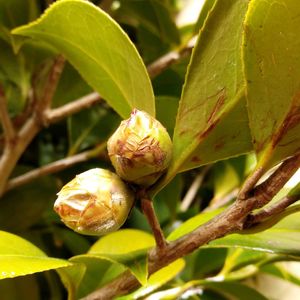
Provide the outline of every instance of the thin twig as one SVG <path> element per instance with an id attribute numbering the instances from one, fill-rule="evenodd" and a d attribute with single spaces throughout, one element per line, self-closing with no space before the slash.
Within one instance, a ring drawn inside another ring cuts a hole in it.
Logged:
<path id="1" fill-rule="evenodd" d="M 244 224 L 248 216 L 253 210 L 261 207 L 266 204 L 275 196 L 288 180 L 297 170 L 300 166 L 300 153 L 283 162 L 273 174 L 261 184 L 254 188 L 251 192 L 254 196 L 243 200 L 238 200 L 222 213 L 190 233 L 172 242 L 168 243 L 162 256 L 157 249 L 152 249 L 149 253 L 149 275 L 179 258 L 184 256 L 194 251 L 204 244 L 233 232 L 237 232 L 243 230 Z M 125 272 L 108 284 L 85 297 L 84 300 L 88 300 L 111 299 L 119 295 L 127 293 L 138 286 L 138 282 L 129 272 Z"/>
<path id="2" fill-rule="evenodd" d="M 0 119 L 2 124 L 4 135 L 4 137 L 7 145 L 8 144 L 15 138 L 15 131 L 12 124 L 11 120 L 9 116 L 8 111 L 5 94 L 2 86 L 0 84 Z"/>
<path id="3" fill-rule="evenodd" d="M 151 78 L 153 78 L 158 75 L 167 68 L 181 59 L 188 56 L 192 51 L 193 47 L 194 47 L 196 42 L 196 38 L 192 38 L 186 47 L 178 51 L 172 51 L 159 58 L 152 63 L 147 67 L 148 73 Z"/>
<path id="4" fill-rule="evenodd" d="M 54 62 L 50 71 L 47 83 L 46 83 L 43 95 L 44 98 L 36 102 L 36 107 L 34 107 L 34 113 L 25 123 L 21 128 L 18 133 L 16 137 L 17 141 L 16 141 L 14 146 L 8 151 L 5 150 L 1 157 L 0 162 L 0 198 L 4 192 L 8 179 L 19 159 L 28 146 L 44 124 L 44 113 L 49 107 L 57 86 L 64 63 L 63 62 L 64 60 L 60 55 Z"/>
<path id="5" fill-rule="evenodd" d="M 260 167 L 254 171 L 251 175 L 251 176 L 246 179 L 239 192 L 237 198 L 243 200 L 241 199 L 246 199 L 248 196 L 249 191 L 251 191 L 257 183 L 262 176 L 264 172 L 264 168 Z"/>
<path id="6" fill-rule="evenodd" d="M 186 194 L 182 201 L 180 206 L 180 210 L 183 212 L 187 210 L 190 206 L 194 199 L 203 181 L 203 180 L 207 173 L 210 168 L 210 166 L 206 166 L 202 171 L 202 172 L 197 175 L 194 180 Z"/>
<path id="7" fill-rule="evenodd" d="M 167 244 L 163 233 L 158 220 L 153 206 L 153 202 L 150 199 L 144 198 L 141 199 L 141 204 L 142 210 L 147 219 L 148 222 L 153 232 L 157 246 L 160 251 L 160 255 L 166 248 Z"/>
<path id="8" fill-rule="evenodd" d="M 106 147 L 106 143 L 103 143 L 93 149 L 85 151 L 76 155 L 59 160 L 28 172 L 12 179 L 8 181 L 5 192 L 25 184 L 40 177 L 58 172 L 79 163 L 84 162 L 90 159 L 99 155 Z"/>
<path id="9" fill-rule="evenodd" d="M 286 196 L 277 202 L 259 211 L 249 215 L 245 224 L 245 228 L 248 228 L 264 221 L 270 217 L 278 214 L 285 210 L 287 207 L 299 200 L 299 196 Z"/>
<path id="10" fill-rule="evenodd" d="M 42 124 L 48 125 L 49 124 L 45 124 L 45 118 L 46 112 L 50 109 L 52 100 L 61 74 L 65 63 L 65 59 L 62 55 L 58 55 L 55 59 L 52 66 L 48 76 L 47 81 L 45 85 L 42 98 L 39 100 L 36 106 L 36 114 L 37 118 L 42 120 Z"/>
<path id="11" fill-rule="evenodd" d="M 52 109 L 46 112 L 45 114 L 45 118 L 47 123 L 50 124 L 57 122 L 65 118 L 82 110 L 90 107 L 101 102 L 102 101 L 101 97 L 98 93 L 94 92 L 75 100 L 62 106 L 58 108 Z"/>

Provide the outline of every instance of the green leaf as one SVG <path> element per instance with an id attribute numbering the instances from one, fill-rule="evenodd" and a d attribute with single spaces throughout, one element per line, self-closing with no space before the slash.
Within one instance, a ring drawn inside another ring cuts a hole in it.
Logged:
<path id="1" fill-rule="evenodd" d="M 148 275 L 147 254 L 148 249 L 155 246 L 154 238 L 149 234 L 142 231 L 129 229 L 125 229 L 107 235 L 103 237 L 92 246 L 85 257 L 94 257 L 109 260 L 109 261 L 121 264 L 127 267 L 137 278 L 142 284 L 146 284 Z"/>
<path id="2" fill-rule="evenodd" d="M 102 107 L 95 107 L 89 110 L 84 110 L 69 118 L 68 120 L 69 142 L 70 149 L 69 150 L 68 155 L 72 155 L 80 151 L 96 145 L 102 143 L 106 143 L 106 141 L 120 123 L 120 119 L 118 115 L 113 112 L 106 109 Z"/>
<path id="3" fill-rule="evenodd" d="M 156 195 L 154 203 L 155 206 L 159 204 L 160 203 L 165 203 L 168 208 L 172 220 L 175 221 L 176 217 L 177 207 L 178 209 L 181 198 L 182 193 L 183 185 L 182 179 L 180 175 L 178 175 L 157 195 Z M 156 209 L 158 216 L 159 216 L 160 211 Z"/>
<path id="4" fill-rule="evenodd" d="M 11 45 L 0 39 L 0 59 L 1 63 L 0 68 L 0 80 L 5 92 L 5 96 L 7 101 L 10 114 L 15 115 L 21 112 L 25 105 L 29 90 L 30 86 L 30 74 L 28 70 L 25 65 L 25 58 L 23 53 L 14 54 Z"/>
<path id="5" fill-rule="evenodd" d="M 156 245 L 153 236 L 148 233 L 139 230 L 129 229 L 124 229 L 107 235 L 101 238 L 92 246 L 88 252 L 90 254 L 108 253 L 114 255 L 121 255 L 129 253 L 140 250 L 148 249 Z"/>
<path id="6" fill-rule="evenodd" d="M 247 91 L 249 120 L 255 149 L 261 159 L 260 165 L 273 164 L 293 154 L 300 146 L 299 132 L 300 128 L 300 39 L 299 34 L 300 20 L 298 16 L 300 12 L 300 6 L 298 1 L 290 0 L 273 0 L 267 1 L 253 0 L 250 4 L 245 23 L 244 49 L 245 71 L 247 82 Z"/>
<path id="7" fill-rule="evenodd" d="M 98 257 L 93 257 L 85 255 L 71 257 L 70 261 L 78 264 L 82 264 L 86 267 L 86 271 L 82 279 L 78 283 L 76 280 L 77 273 L 69 275 L 76 275 L 70 279 L 73 284 L 79 283 L 76 293 L 77 298 L 79 299 L 85 296 L 106 284 L 126 270 L 126 268 L 122 265 L 111 262 L 106 259 L 102 259 Z"/>
<path id="8" fill-rule="evenodd" d="M 152 33 L 159 37 L 160 40 L 173 44 L 179 44 L 180 38 L 178 30 L 175 23 L 172 18 L 171 13 L 168 8 L 166 4 L 162 1 L 158 0 L 121 0 L 120 3 L 121 5 L 119 10 L 121 15 L 126 18 L 130 17 L 133 18 L 140 24 L 147 29 Z"/>
<path id="9" fill-rule="evenodd" d="M 39 11 L 37 0 L 12 0 L 8 1 L 4 0 L 0 0 L 0 24 L 5 26 L 11 28 L 27 23 L 37 18 L 40 12 Z"/>
<path id="10" fill-rule="evenodd" d="M 100 9 L 87 1 L 79 0 L 63 0 L 54 3 L 38 20 L 27 25 L 13 30 L 13 34 L 29 37 L 47 42 L 59 50 L 79 72 L 81 75 L 122 117 L 127 118 L 132 108 L 136 108 L 146 111 L 152 115 L 155 115 L 154 97 L 150 81 L 145 67 L 136 49 L 133 44 L 115 21 Z"/>
<path id="11" fill-rule="evenodd" d="M 194 230 L 201 225 L 207 222 L 223 210 L 221 209 L 216 209 L 218 210 L 208 211 L 210 212 L 201 213 L 191 218 L 182 224 L 173 231 L 168 237 L 168 241 L 172 241 L 177 239 L 185 235 Z"/>
<path id="12" fill-rule="evenodd" d="M 206 286 L 206 287 L 218 292 L 221 294 L 225 295 L 229 295 L 232 297 L 229 299 L 233 299 L 254 300 L 267 300 L 267 298 L 257 291 L 256 290 L 245 285 L 237 282 L 211 282 L 203 284 Z"/>
<path id="13" fill-rule="evenodd" d="M 173 278 L 180 272 L 182 271 L 185 265 L 185 261 L 183 259 L 179 259 L 167 266 L 161 269 L 150 276 L 148 281 L 146 285 L 140 288 L 134 292 L 128 295 L 121 297 L 116 298 L 119 300 L 123 300 L 138 299 L 144 297 L 160 287 L 169 281 Z"/>
<path id="14" fill-rule="evenodd" d="M 63 72 L 58 83 L 52 102 L 52 107 L 58 107 L 77 99 L 86 95 L 92 92 L 92 89 L 88 86 L 86 82 L 82 80 L 82 79 L 78 72 L 67 62 L 64 67 Z"/>
<path id="15" fill-rule="evenodd" d="M 157 98 L 156 96 L 157 115 L 157 119 L 165 126 L 168 131 L 168 132 L 171 136 L 173 133 L 174 128 L 176 119 L 176 115 L 178 107 L 178 100 L 176 97 L 166 96 L 158 96 Z"/>
<path id="16" fill-rule="evenodd" d="M 22 238 L 7 232 L 0 231 L 0 279 L 17 277 L 18 276 L 31 274 L 48 270 L 71 266 L 72 264 L 65 260 L 47 257 L 41 250 Z"/>
<path id="17" fill-rule="evenodd" d="M 278 263 L 276 264 L 270 264 L 262 267 L 261 270 L 261 271 L 274 276 L 282 279 L 286 281 L 288 281 L 297 285 L 300 286 L 300 277 L 295 274 L 294 274 L 287 268 L 289 267 L 282 264 Z M 292 263 L 295 264 L 295 262 Z M 298 265 L 299 267 L 299 262 Z"/>
<path id="18" fill-rule="evenodd" d="M 204 24 L 206 19 L 210 12 L 213 8 L 214 5 L 217 0 L 205 0 L 202 7 L 196 23 L 194 29 L 194 33 L 198 33 L 200 29 L 201 29 Z"/>
<path id="19" fill-rule="evenodd" d="M 174 150 L 173 161 L 169 169 L 166 181 L 179 171 L 191 169 L 210 162 L 223 159 L 249 151 L 252 147 L 247 118 L 247 112 L 245 106 L 244 87 L 240 51 L 244 16 L 248 6 L 248 0 L 235 0 L 223 1 L 218 0 L 209 15 L 201 32 L 193 52 L 179 106 L 173 140 L 174 144 Z"/>
<path id="20" fill-rule="evenodd" d="M 86 267 L 82 262 L 81 264 L 80 262 L 66 268 L 58 269 L 57 271 L 61 279 L 61 280 L 68 292 L 68 300 L 78 299 L 76 297 L 77 291 L 81 283 L 86 271 Z"/>

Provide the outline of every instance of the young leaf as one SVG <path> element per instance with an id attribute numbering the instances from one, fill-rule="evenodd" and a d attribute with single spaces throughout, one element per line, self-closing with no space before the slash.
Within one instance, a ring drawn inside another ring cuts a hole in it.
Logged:
<path id="1" fill-rule="evenodd" d="M 248 0 L 228 1 L 217 1 L 207 19 L 198 39 L 197 44 L 193 52 L 180 102 L 173 139 L 174 145 L 174 158 L 166 178 L 171 178 L 176 172 L 194 168 L 209 162 L 223 159 L 249 151 L 252 147 L 250 137 L 244 99 L 244 88 L 241 61 L 241 41 L 244 17 L 248 6 Z M 207 140 L 207 144 L 203 146 Z"/>
<path id="2" fill-rule="evenodd" d="M 252 0 L 250 4 L 245 23 L 244 51 L 245 69 L 245 74 L 247 81 L 247 90 L 249 121 L 255 149 L 261 159 L 259 163 L 263 165 L 275 163 L 294 153 L 300 146 L 300 72 L 300 39 L 299 34 L 300 20 L 298 16 L 300 12 L 299 2 L 294 0 L 272 0 L 268 1 Z"/>
<path id="3" fill-rule="evenodd" d="M 155 114 L 154 97 L 150 81 L 145 67 L 136 49 L 133 44 L 116 22 L 100 9 L 87 1 L 79 0 L 62 0 L 55 3 L 36 21 L 24 26 L 14 29 L 13 34 L 29 37 L 47 42 L 59 50 L 79 72 L 84 79 L 123 117 L 127 118 L 132 108 L 136 108 L 146 111 L 154 116 Z"/>
<path id="4" fill-rule="evenodd" d="M 147 284 L 134 292 L 128 295 L 122 297 L 118 297 L 117 300 L 124 300 L 137 299 L 142 298 L 149 294 L 172 279 L 173 278 L 183 269 L 185 265 L 185 261 L 183 259 L 179 259 L 167 266 L 161 269 L 150 276 Z"/>
<path id="5" fill-rule="evenodd" d="M 22 238 L 7 232 L 0 231 L 0 279 L 9 278 L 25 275 L 31 274 L 48 270 L 71 266 L 72 264 L 65 260 L 47 257 L 41 250 L 27 241 Z"/>
<path id="6" fill-rule="evenodd" d="M 155 245 L 154 238 L 149 234 L 145 232 L 137 230 L 125 229 L 127 230 L 120 230 L 105 236 L 98 240 L 90 249 L 86 255 L 82 255 L 77 257 L 78 258 L 82 257 L 99 258 L 123 265 L 128 268 L 137 278 L 142 284 L 146 284 L 148 275 L 147 256 L 147 250 Z"/>

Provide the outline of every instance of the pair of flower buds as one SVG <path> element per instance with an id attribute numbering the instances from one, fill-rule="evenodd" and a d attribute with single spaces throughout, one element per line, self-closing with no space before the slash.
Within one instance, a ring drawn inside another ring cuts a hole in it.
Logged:
<path id="1" fill-rule="evenodd" d="M 115 231 L 121 227 L 127 218 L 130 211 L 134 203 L 135 195 L 130 186 L 130 184 L 145 188 L 153 184 L 159 178 L 169 165 L 172 154 L 172 142 L 165 128 L 155 119 L 145 112 L 134 109 L 129 119 L 122 121 L 118 128 L 108 141 L 107 146 L 109 156 L 117 174 L 104 169 L 95 168 L 80 174 L 62 188 L 54 205 L 54 209 L 60 216 L 63 222 L 73 230 L 83 234 L 94 235 L 103 235 Z"/>

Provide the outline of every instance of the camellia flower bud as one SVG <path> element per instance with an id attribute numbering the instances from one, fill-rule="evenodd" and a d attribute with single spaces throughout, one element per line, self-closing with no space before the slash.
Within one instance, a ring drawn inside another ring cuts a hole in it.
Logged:
<path id="1" fill-rule="evenodd" d="M 83 234 L 94 235 L 103 235 L 116 230 L 120 228 L 126 220 L 134 202 L 134 194 L 124 182 L 115 174 L 107 170 L 95 168 L 78 175 L 62 188 L 54 205 L 54 210 L 58 213 L 65 224 L 73 230 Z"/>
<path id="2" fill-rule="evenodd" d="M 118 175 L 126 181 L 143 186 L 149 186 L 155 182 L 169 165 L 172 154 L 172 142 L 165 128 L 154 118 L 145 112 L 134 109 L 129 119 L 122 121 L 118 128 L 108 141 L 108 153 Z"/>

